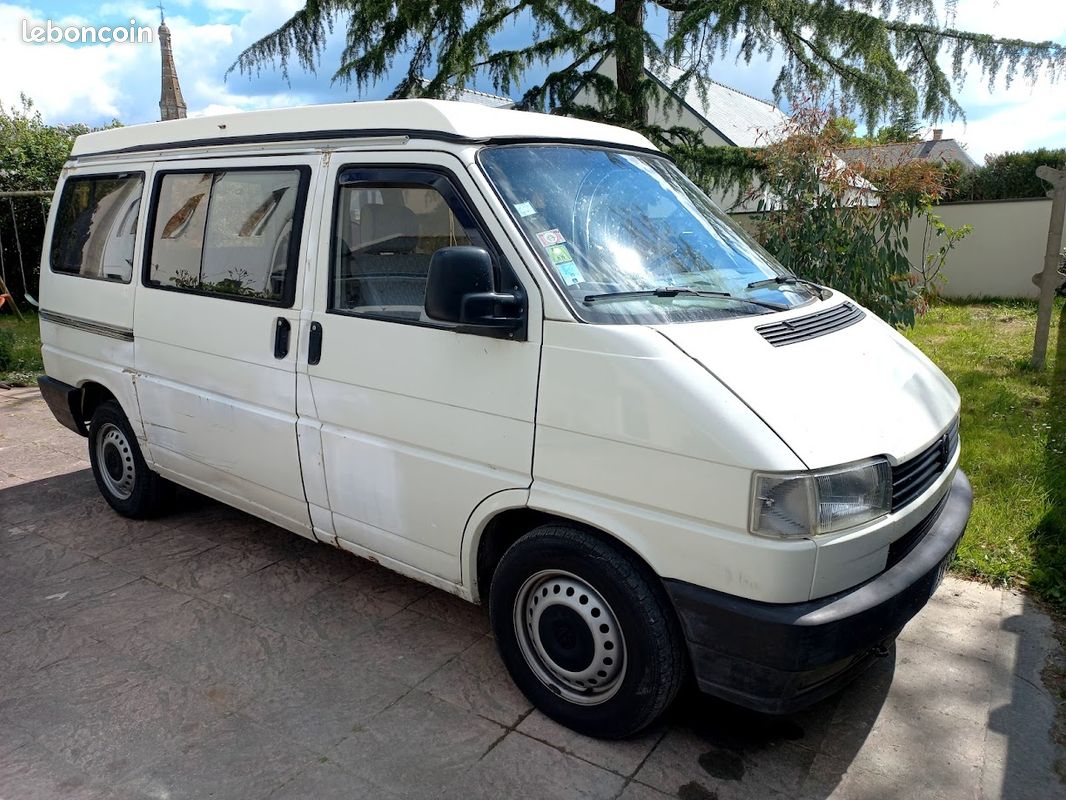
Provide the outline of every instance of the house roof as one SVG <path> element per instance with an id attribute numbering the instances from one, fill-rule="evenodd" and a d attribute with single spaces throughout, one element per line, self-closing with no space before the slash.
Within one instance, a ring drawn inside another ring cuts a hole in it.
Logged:
<path id="1" fill-rule="evenodd" d="M 469 141 L 546 139 L 592 141 L 655 150 L 655 146 L 641 134 L 614 126 L 563 116 L 498 109 L 467 102 L 411 99 L 367 102 L 357 102 L 254 111 L 151 123 L 91 132 L 78 137 L 72 149 L 72 158 L 98 153 L 131 150 L 169 149 L 178 146 L 188 147 L 224 144 L 229 140 L 248 141 L 272 141 L 330 139 L 334 140 L 362 136 L 401 136 L 456 139 Z"/>
<path id="2" fill-rule="evenodd" d="M 771 102 L 762 100 L 712 79 L 692 77 L 683 96 L 673 93 L 685 106 L 729 143 L 737 146 L 748 147 L 766 144 L 774 139 L 789 118 Z M 668 92 L 684 73 L 683 69 L 670 64 L 649 62 L 645 67 L 646 74 L 657 80 Z"/>
<path id="3" fill-rule="evenodd" d="M 509 97 L 497 95 L 472 89 L 447 84 L 444 99 L 453 101 L 473 103 L 493 108 L 512 109 L 517 103 Z M 431 82 L 426 79 L 421 79 L 421 83 L 424 87 Z"/>
<path id="4" fill-rule="evenodd" d="M 963 169 L 974 169 L 977 165 L 955 139 L 931 139 L 922 142 L 863 146 L 841 149 L 837 154 L 850 164 L 862 163 L 877 167 L 888 167 L 915 160 L 935 161 L 945 163 L 957 162 L 963 165 Z"/>

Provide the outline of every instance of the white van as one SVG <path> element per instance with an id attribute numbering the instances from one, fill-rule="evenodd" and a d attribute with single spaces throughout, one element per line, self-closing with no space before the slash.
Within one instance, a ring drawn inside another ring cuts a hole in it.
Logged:
<path id="1" fill-rule="evenodd" d="M 413 99 L 300 108 L 150 124 L 91 133 L 78 138 L 55 192 L 41 272 L 42 392 L 59 421 L 87 437 L 95 481 L 116 512 L 133 517 L 160 513 L 174 484 L 181 484 L 312 539 L 341 548 L 488 607 L 500 653 L 515 682 L 541 711 L 577 730 L 602 737 L 625 737 L 657 719 L 689 674 L 705 692 L 766 712 L 788 712 L 826 697 L 886 649 L 936 588 L 969 516 L 972 492 L 959 464 L 959 395 L 942 373 L 903 337 L 841 293 L 794 278 L 726 217 L 647 140 L 633 132 L 580 120 Z"/>

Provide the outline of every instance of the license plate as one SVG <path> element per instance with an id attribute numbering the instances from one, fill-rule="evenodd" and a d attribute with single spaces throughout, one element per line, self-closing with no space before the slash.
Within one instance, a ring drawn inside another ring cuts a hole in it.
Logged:
<path id="1" fill-rule="evenodd" d="M 934 594 L 941 585 L 953 560 L 956 550 L 954 546 L 940 563 L 937 569 L 936 575 L 930 590 L 930 597 Z"/>

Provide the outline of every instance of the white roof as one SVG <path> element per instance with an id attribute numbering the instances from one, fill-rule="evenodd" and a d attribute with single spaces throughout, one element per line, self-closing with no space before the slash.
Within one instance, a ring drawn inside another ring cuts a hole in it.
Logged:
<path id="1" fill-rule="evenodd" d="M 538 113 L 503 110 L 465 102 L 413 99 L 347 103 L 255 111 L 150 123 L 93 132 L 77 137 L 70 156 L 131 149 L 164 149 L 180 142 L 192 144 L 209 140 L 222 144 L 227 140 L 255 137 L 314 139 L 317 132 L 325 138 L 343 138 L 343 132 L 351 131 L 354 137 L 360 134 L 427 136 L 475 140 L 492 139 L 521 139 L 584 140 L 651 149 L 656 149 L 643 135 L 621 128 L 573 118 Z"/>
<path id="2" fill-rule="evenodd" d="M 718 131 L 723 137 L 736 146 L 747 147 L 765 145 L 779 138 L 782 125 L 789 120 L 787 116 L 772 103 L 757 98 L 713 80 L 696 76 L 689 81 L 685 95 L 679 99 L 708 125 Z M 648 62 L 645 70 L 669 89 L 683 74 L 683 70 L 671 64 Z"/>

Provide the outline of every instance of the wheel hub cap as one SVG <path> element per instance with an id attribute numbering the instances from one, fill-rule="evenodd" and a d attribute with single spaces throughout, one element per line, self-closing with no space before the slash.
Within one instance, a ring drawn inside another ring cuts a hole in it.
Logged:
<path id="1" fill-rule="evenodd" d="M 542 571 L 528 578 L 518 592 L 515 605 L 515 626 L 520 648 L 527 662 L 538 678 L 553 691 L 571 701 L 583 705 L 603 703 L 617 692 L 625 673 L 625 644 L 615 614 L 600 593 L 582 578 L 564 571 Z"/>
<path id="2" fill-rule="evenodd" d="M 123 431 L 112 423 L 107 423 L 101 429 L 97 438 L 96 453 L 101 479 L 108 491 L 118 499 L 127 499 L 132 495 L 135 478 L 135 469 L 132 448 Z"/>

